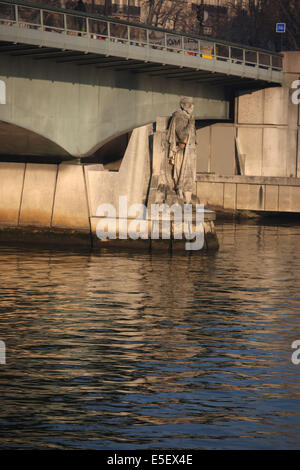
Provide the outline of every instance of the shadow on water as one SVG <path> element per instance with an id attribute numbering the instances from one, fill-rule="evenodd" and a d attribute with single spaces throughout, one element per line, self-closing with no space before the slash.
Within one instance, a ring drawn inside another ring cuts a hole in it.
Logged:
<path id="1" fill-rule="evenodd" d="M 6 342 L 7 357 L 6 365 L 0 365 L 1 408 L 0 413 L 0 448 L 48 448 L 117 449 L 158 448 L 300 448 L 299 367 L 291 363 L 291 343 L 300 337 L 299 254 L 298 249 L 300 230 L 299 224 L 270 225 L 259 223 L 238 224 L 224 223 L 217 226 L 221 250 L 213 255 L 191 256 L 172 256 L 168 254 L 89 252 L 37 249 L 2 245 L 0 252 L 1 271 L 0 276 L 0 339 Z"/>

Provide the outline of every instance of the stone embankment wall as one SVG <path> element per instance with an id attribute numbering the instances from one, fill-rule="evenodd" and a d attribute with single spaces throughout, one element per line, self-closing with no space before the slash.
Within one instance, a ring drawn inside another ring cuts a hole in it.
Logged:
<path id="1" fill-rule="evenodd" d="M 285 52 L 284 57 L 284 86 L 255 91 L 237 96 L 235 104 L 235 122 L 231 124 L 217 124 L 197 130 L 198 142 L 197 193 L 202 203 L 216 209 L 265 211 L 300 212 L 300 123 L 299 104 L 292 103 L 292 95 L 296 92 L 291 83 L 300 78 L 300 52 Z"/>
<path id="2" fill-rule="evenodd" d="M 23 163 L 0 162 L 0 239 L 11 240 L 47 242 L 63 242 L 67 246 L 79 243 L 88 246 L 112 247 L 117 248 L 179 250 L 185 250 L 185 240 L 172 240 L 174 222 L 171 221 L 171 238 L 167 240 L 157 240 L 151 240 L 152 221 L 148 220 L 146 229 L 148 237 L 139 240 L 121 239 L 118 225 L 116 232 L 116 239 L 99 240 L 96 235 L 97 225 L 101 216 L 97 210 L 101 204 L 110 204 L 117 209 L 116 216 L 118 216 L 119 196 L 126 196 L 128 208 L 133 204 L 143 204 L 146 199 L 149 184 L 150 170 L 149 138 L 151 131 L 148 125 L 133 131 L 123 159 L 119 171 L 104 170 L 103 165 L 85 165 L 73 163 L 49 164 Z M 203 223 L 203 229 L 205 237 L 203 248 L 215 250 L 219 247 L 214 227 L 215 214 L 206 214 Z M 136 216 L 132 215 L 126 223 L 127 227 Z"/>

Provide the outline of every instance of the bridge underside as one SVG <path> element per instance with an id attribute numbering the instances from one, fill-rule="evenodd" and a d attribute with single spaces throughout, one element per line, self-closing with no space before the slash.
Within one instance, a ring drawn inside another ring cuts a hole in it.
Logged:
<path id="1" fill-rule="evenodd" d="M 40 163 L 48 163 L 55 164 L 74 159 L 73 157 L 62 148 L 53 142 L 33 132 L 15 125 L 6 123 L 0 121 L 0 162 L 17 162 Z M 114 138 L 96 151 L 91 156 L 84 159 L 86 163 L 102 163 L 106 169 L 118 169 L 126 150 L 131 133 L 126 133 L 116 138 Z"/>
<path id="2" fill-rule="evenodd" d="M 170 116 L 178 107 L 181 96 L 193 96 L 195 103 L 195 118 L 201 120 L 230 120 L 234 93 L 239 90 L 251 91 L 260 88 L 280 85 L 280 73 L 271 69 L 267 70 L 262 67 L 246 67 L 238 63 L 230 63 L 174 53 L 168 53 L 164 50 L 141 47 L 51 32 L 42 32 L 31 29 L 0 25 L 0 57 L 1 61 L 0 78 L 6 85 L 6 103 L 0 105 L 0 121 L 35 133 L 52 144 L 44 147 L 43 154 L 59 155 L 59 158 L 89 157 L 107 142 L 136 128 L 155 121 L 157 116 Z M 10 138 L 10 153 L 18 152 L 13 147 L 14 138 Z"/>
<path id="3" fill-rule="evenodd" d="M 72 157 L 87 157 L 92 155 L 105 143 L 140 126 L 156 121 L 156 116 L 169 116 L 178 108 L 181 95 L 194 96 L 195 106 L 195 115 L 197 119 L 229 120 L 230 114 L 231 95 L 225 88 L 192 82 L 184 82 L 177 79 L 171 80 L 165 77 L 152 76 L 105 68 L 101 70 L 93 66 L 79 67 L 71 63 L 56 63 L 50 60 L 36 60 L 31 57 L 6 55 L 2 54 L 0 78 L 6 84 L 6 104 L 0 104 L 0 121 L 32 132 L 51 142 L 51 152 L 68 154 Z M 14 135 L 7 135 L 11 153 L 17 153 L 18 145 Z M 42 155 L 49 154 L 50 148 L 47 144 L 43 149 Z"/>
<path id="4" fill-rule="evenodd" d="M 154 77 L 163 77 L 172 79 L 176 79 L 215 86 L 220 86 L 234 89 L 235 90 L 254 90 L 274 86 L 278 86 L 278 83 L 274 83 L 262 78 L 247 76 L 239 76 L 233 73 L 210 70 L 203 70 L 195 69 L 194 64 L 190 66 L 179 65 L 163 63 L 159 63 L 126 57 L 107 56 L 107 54 L 95 53 L 85 51 L 67 50 L 54 47 L 49 47 L 38 45 L 13 43 L 6 41 L 0 41 L 0 58 L 2 54 L 9 55 L 13 57 L 31 57 L 37 62 L 42 62 L 46 60 L 52 61 L 58 64 L 75 64 L 80 67 L 87 66 L 93 66 L 98 69 L 105 70 L 124 71 L 139 75 L 144 74 Z"/>
<path id="5" fill-rule="evenodd" d="M 36 133 L 12 124 L 0 121 L 0 141 L 1 145 L 0 150 L 0 161 L 4 161 L 23 162 L 23 161 L 37 163 L 41 162 L 58 163 L 62 161 L 72 159 L 71 155 L 55 143 L 44 137 Z"/>

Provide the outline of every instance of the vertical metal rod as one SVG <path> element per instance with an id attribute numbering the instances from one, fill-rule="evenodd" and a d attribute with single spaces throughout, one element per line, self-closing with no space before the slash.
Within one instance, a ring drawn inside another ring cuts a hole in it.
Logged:
<path id="1" fill-rule="evenodd" d="M 41 30 L 44 31 L 44 11 L 42 8 L 40 11 Z"/>
<path id="2" fill-rule="evenodd" d="M 149 48 L 150 47 L 149 40 L 149 29 L 146 29 L 146 39 L 147 47 Z"/>
<path id="3" fill-rule="evenodd" d="M 63 17 L 64 19 L 64 34 L 68 33 L 67 32 L 67 20 L 65 12 Z"/>
<path id="4" fill-rule="evenodd" d="M 18 6 L 19 5 L 15 4 L 15 17 L 16 23 L 18 26 L 19 21 Z"/>
<path id="5" fill-rule="evenodd" d="M 130 27 L 128 24 L 127 28 L 128 42 L 129 46 L 130 44 Z"/>
<path id="6" fill-rule="evenodd" d="M 86 32 L 88 38 L 89 36 L 89 19 L 90 18 L 86 17 Z"/>
<path id="7" fill-rule="evenodd" d="M 110 39 L 110 22 L 107 22 L 107 34 L 109 41 Z"/>

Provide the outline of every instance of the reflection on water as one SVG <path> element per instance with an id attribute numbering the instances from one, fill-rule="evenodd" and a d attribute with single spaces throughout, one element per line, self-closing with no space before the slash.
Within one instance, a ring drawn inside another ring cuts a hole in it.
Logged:
<path id="1" fill-rule="evenodd" d="M 219 449 L 236 448 L 300 448 L 299 366 L 291 364 L 291 343 L 300 337 L 299 225 L 268 226 L 224 224 L 218 226 L 220 252 L 210 255 L 178 256 L 142 254 L 82 253 L 6 247 L 0 248 L 0 291 L 1 295 L 0 339 L 6 341 L 7 365 L 0 365 L 0 448 L 71 448 L 94 449 L 181 448 Z"/>

